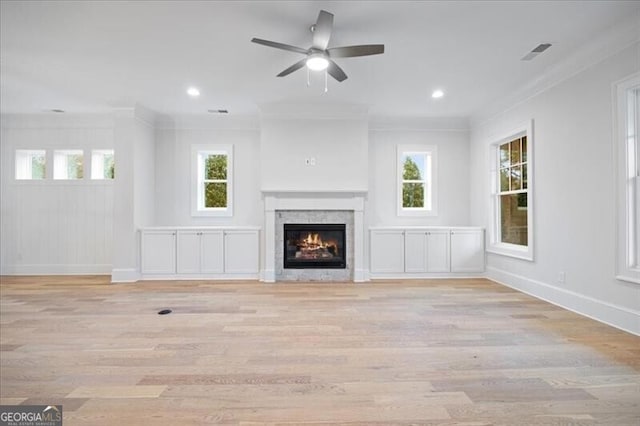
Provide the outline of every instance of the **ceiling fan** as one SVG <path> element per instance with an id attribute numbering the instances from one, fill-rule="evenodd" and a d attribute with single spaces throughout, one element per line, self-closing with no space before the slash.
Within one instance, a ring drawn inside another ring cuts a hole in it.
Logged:
<path id="1" fill-rule="evenodd" d="M 298 53 L 305 55 L 305 58 L 299 61 L 287 68 L 276 76 L 283 77 L 290 74 L 306 65 L 310 70 L 326 70 L 326 72 L 339 82 L 343 81 L 348 78 L 346 74 L 333 60 L 333 58 L 342 58 L 375 55 L 384 53 L 384 44 L 360 45 L 328 48 L 329 41 L 332 33 L 334 15 L 322 9 L 319 13 L 316 23 L 310 27 L 313 37 L 312 46 L 307 49 L 285 44 L 257 38 L 253 38 L 251 41 L 258 44 Z"/>

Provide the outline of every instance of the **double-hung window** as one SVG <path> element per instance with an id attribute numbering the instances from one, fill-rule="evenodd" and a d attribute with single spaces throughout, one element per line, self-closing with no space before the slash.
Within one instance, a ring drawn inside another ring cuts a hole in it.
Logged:
<path id="1" fill-rule="evenodd" d="M 212 145 L 210 146 L 194 146 L 192 150 L 193 163 L 192 200 L 192 215 L 197 216 L 232 216 L 233 163 L 232 146 Z"/>
<path id="2" fill-rule="evenodd" d="M 615 135 L 616 159 L 617 213 L 617 265 L 616 278 L 623 280 L 640 284 L 640 134 L 640 74 L 637 74 L 617 84 L 614 94 L 616 98 L 616 128 Z"/>
<path id="3" fill-rule="evenodd" d="M 436 204 L 437 200 L 436 172 L 437 168 L 437 150 L 435 146 L 407 145 L 399 145 L 397 153 L 397 207 L 399 216 L 437 216 Z"/>
<path id="4" fill-rule="evenodd" d="M 532 145 L 531 124 L 528 124 L 500 139 L 491 146 L 492 170 L 492 220 L 489 252 L 516 257 L 533 261 L 532 203 L 532 160 L 531 151 Z"/>

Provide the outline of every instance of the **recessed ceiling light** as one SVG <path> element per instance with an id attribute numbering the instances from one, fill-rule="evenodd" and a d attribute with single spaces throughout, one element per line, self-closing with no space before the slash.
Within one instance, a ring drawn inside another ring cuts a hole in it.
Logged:
<path id="1" fill-rule="evenodd" d="M 187 94 L 192 97 L 198 97 L 200 94 L 200 90 L 195 87 L 189 87 L 187 90 Z"/>
<path id="2" fill-rule="evenodd" d="M 438 89 L 438 90 L 433 91 L 432 96 L 432 98 L 437 99 L 442 98 L 444 96 L 444 92 L 442 90 Z"/>

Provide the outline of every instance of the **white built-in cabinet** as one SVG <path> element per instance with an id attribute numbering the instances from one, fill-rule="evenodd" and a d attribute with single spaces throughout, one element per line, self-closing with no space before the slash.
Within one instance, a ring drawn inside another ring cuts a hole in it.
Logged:
<path id="1" fill-rule="evenodd" d="M 170 229 L 160 228 L 141 228 L 141 271 L 143 278 L 156 278 L 160 276 L 171 278 L 257 278 L 259 269 L 259 228 L 231 228 L 209 227 L 196 228 L 188 227 Z"/>
<path id="2" fill-rule="evenodd" d="M 143 232 L 141 240 L 141 269 L 143 273 L 152 274 L 170 274 L 175 273 L 176 265 L 176 230 L 150 230 Z"/>
<path id="3" fill-rule="evenodd" d="M 451 258 L 451 272 L 474 272 L 483 271 L 485 267 L 484 240 L 484 232 L 481 230 L 467 229 L 455 229 L 450 232 Z"/>
<path id="4" fill-rule="evenodd" d="M 370 233 L 370 272 L 372 277 L 420 277 L 456 275 L 454 273 L 474 273 L 483 272 L 485 267 L 484 252 L 484 232 L 483 228 L 461 227 L 452 228 L 434 227 L 409 227 L 407 228 L 371 228 Z"/>
<path id="5" fill-rule="evenodd" d="M 214 231 L 206 230 L 179 230 L 177 233 L 177 274 L 224 273 L 224 231 L 218 230 Z"/>
<path id="6" fill-rule="evenodd" d="M 384 273 L 392 273 L 404 271 L 404 231 L 391 229 L 387 230 L 381 229 L 382 230 L 372 231 L 370 237 L 370 243 L 371 249 L 370 253 L 371 265 L 371 272 L 374 272 L 373 268 L 375 264 L 375 272 Z"/>
<path id="7" fill-rule="evenodd" d="M 449 231 L 445 230 L 406 230 L 404 243 L 405 247 L 405 266 L 404 271 L 417 273 L 424 272 L 449 272 Z"/>

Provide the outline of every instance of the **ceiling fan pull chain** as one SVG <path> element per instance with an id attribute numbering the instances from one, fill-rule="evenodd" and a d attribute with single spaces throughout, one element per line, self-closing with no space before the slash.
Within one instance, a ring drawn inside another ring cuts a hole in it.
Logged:
<path id="1" fill-rule="evenodd" d="M 307 68 L 307 87 L 310 87 L 310 71 L 308 67 Z"/>
<path id="2" fill-rule="evenodd" d="M 325 82 L 324 93 L 327 93 L 328 91 L 328 80 L 326 68 L 324 74 L 325 80 L 324 78 Z"/>

